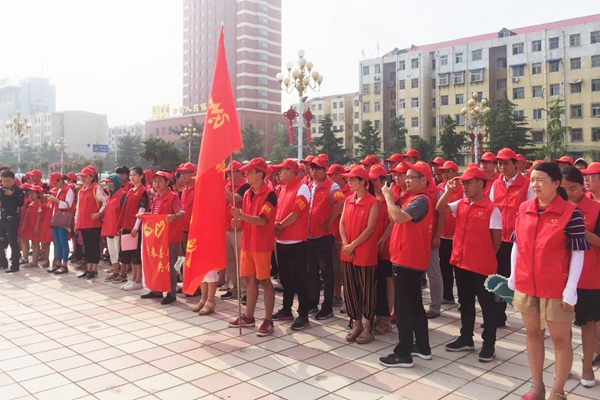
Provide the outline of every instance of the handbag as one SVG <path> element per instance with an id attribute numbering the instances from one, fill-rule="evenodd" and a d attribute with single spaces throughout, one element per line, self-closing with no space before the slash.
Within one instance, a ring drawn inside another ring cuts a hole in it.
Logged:
<path id="1" fill-rule="evenodd" d="M 70 230 L 74 225 L 74 213 L 66 211 L 56 211 L 52 217 L 51 222 L 51 226 L 56 227 L 65 228 Z"/>

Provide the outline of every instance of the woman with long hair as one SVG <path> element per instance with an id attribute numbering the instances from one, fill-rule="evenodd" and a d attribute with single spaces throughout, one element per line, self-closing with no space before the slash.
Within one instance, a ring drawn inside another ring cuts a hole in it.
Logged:
<path id="1" fill-rule="evenodd" d="M 51 193 L 44 196 L 51 206 L 53 216 L 57 213 L 74 213 L 76 208 L 75 201 L 75 192 L 65 180 L 62 174 L 56 172 L 51 174 L 49 178 L 49 185 L 54 188 Z M 62 227 L 52 226 L 52 230 L 54 247 L 54 262 L 47 270 L 48 273 L 62 274 L 68 272 L 69 242 L 69 238 L 70 228 Z"/>

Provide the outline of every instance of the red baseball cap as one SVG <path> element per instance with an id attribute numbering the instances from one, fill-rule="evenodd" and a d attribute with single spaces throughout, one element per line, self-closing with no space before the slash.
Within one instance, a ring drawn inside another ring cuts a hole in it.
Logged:
<path id="1" fill-rule="evenodd" d="M 304 160 L 300 160 L 300 163 L 305 164 L 309 164 L 314 160 L 315 156 L 311 155 L 307 155 Z"/>
<path id="2" fill-rule="evenodd" d="M 496 163 L 496 156 L 491 152 L 486 152 L 481 156 L 480 160 L 483 161 Z"/>
<path id="3" fill-rule="evenodd" d="M 187 162 L 182 164 L 177 168 L 174 170 L 177 172 L 195 172 L 197 171 L 197 167 L 193 164 L 189 162 Z"/>
<path id="4" fill-rule="evenodd" d="M 292 159 L 287 158 L 289 159 L 282 160 L 284 161 L 280 164 L 276 165 L 273 166 L 277 169 L 287 168 L 295 172 L 299 172 L 299 167 L 297 162 Z"/>
<path id="5" fill-rule="evenodd" d="M 154 174 L 153 178 L 157 176 L 160 176 L 164 178 L 168 181 L 169 181 L 172 179 L 172 175 L 169 173 L 165 171 L 159 171 Z"/>
<path id="6" fill-rule="evenodd" d="M 95 170 L 88 166 L 86 167 L 85 167 L 81 170 L 80 175 L 90 176 L 94 176 L 96 174 Z"/>
<path id="7" fill-rule="evenodd" d="M 437 168 L 440 170 L 449 170 L 451 169 L 455 171 L 456 172 L 458 172 L 458 167 L 455 162 L 449 161 L 445 161 L 443 165 L 443 166 Z"/>
<path id="8" fill-rule="evenodd" d="M 367 155 L 363 160 L 358 162 L 358 164 L 363 165 L 367 164 L 368 165 L 380 164 L 380 161 L 377 156 L 373 155 Z"/>
<path id="9" fill-rule="evenodd" d="M 29 171 L 25 173 L 24 178 L 29 179 L 27 178 L 31 178 L 32 174 L 31 171 Z"/>
<path id="10" fill-rule="evenodd" d="M 372 165 L 368 173 L 370 179 L 376 179 L 382 176 L 387 177 L 387 172 L 385 168 L 382 164 L 376 164 Z"/>
<path id="11" fill-rule="evenodd" d="M 67 178 L 74 181 L 75 182 L 77 182 L 78 179 L 77 174 L 73 173 L 75 172 L 70 172 L 67 174 Z"/>
<path id="12" fill-rule="evenodd" d="M 305 172 L 306 170 L 306 168 L 305 164 L 301 163 L 299 163 L 299 169 L 300 171 L 304 171 Z"/>
<path id="13" fill-rule="evenodd" d="M 363 179 L 367 181 L 369 181 L 369 174 L 366 170 L 366 169 L 360 166 L 356 165 L 351 169 L 352 170 L 348 173 L 343 174 L 343 176 L 348 178 L 353 177 L 355 177 Z"/>
<path id="14" fill-rule="evenodd" d="M 316 156 L 310 163 L 310 165 L 315 165 L 320 168 L 324 168 L 327 169 L 328 165 L 327 161 L 322 157 L 320 156 Z"/>
<path id="15" fill-rule="evenodd" d="M 415 149 L 410 149 L 406 152 L 408 153 L 403 154 L 404 157 L 413 157 L 418 159 L 419 161 L 421 157 L 419 151 Z"/>
<path id="16" fill-rule="evenodd" d="M 57 172 L 54 172 L 50 174 L 49 179 L 49 184 L 50 186 L 54 186 L 60 179 L 63 179 L 63 175 L 61 173 Z M 76 179 L 76 176 L 75 177 Z"/>
<path id="17" fill-rule="evenodd" d="M 431 181 L 432 177 L 432 173 L 431 169 L 429 165 L 421 161 L 416 162 L 418 163 L 413 164 L 407 163 L 408 168 L 414 171 L 419 173 L 425 177 L 427 181 Z"/>
<path id="18" fill-rule="evenodd" d="M 485 172 L 481 169 L 475 164 L 473 163 L 469 163 L 471 164 L 468 164 L 465 170 L 462 175 L 457 178 L 458 179 L 462 181 L 467 181 L 476 178 L 484 180 L 487 180 Z"/>
<path id="19" fill-rule="evenodd" d="M 435 157 L 431 162 L 432 165 L 436 165 L 443 166 L 445 162 L 445 160 L 441 157 L 437 156 L 439 157 Z"/>
<path id="20" fill-rule="evenodd" d="M 266 162 L 263 158 L 253 158 L 250 162 L 241 168 L 240 167 L 240 171 L 245 172 L 249 171 L 253 169 L 256 169 L 265 173 L 266 175 L 269 171 L 268 170 L 268 166 Z"/>
<path id="21" fill-rule="evenodd" d="M 404 157 L 403 155 L 398 153 L 393 153 L 389 158 L 385 159 L 385 162 L 391 163 L 394 162 L 400 162 L 404 161 Z"/>
<path id="22" fill-rule="evenodd" d="M 40 179 L 43 175 L 42 171 L 38 169 L 35 169 L 31 171 L 31 176 L 33 176 L 40 177 Z"/>
<path id="23" fill-rule="evenodd" d="M 517 159 L 517 155 L 512 149 L 508 148 L 502 148 L 498 153 L 496 157 L 499 160 L 504 160 L 504 161 L 512 159 L 516 160 Z"/>
<path id="24" fill-rule="evenodd" d="M 321 153 L 317 155 L 317 157 L 321 157 L 322 158 L 328 163 L 329 163 L 329 159 L 328 155 L 324 153 Z"/>
<path id="25" fill-rule="evenodd" d="M 235 161 L 230 162 L 230 164 L 228 165 L 226 170 L 229 171 L 233 170 L 234 172 L 237 171 L 242 170 L 240 169 L 244 166 L 243 165 L 241 162 L 237 161 L 233 160 Z"/>
<path id="26" fill-rule="evenodd" d="M 390 169 L 390 172 L 401 173 L 405 173 L 407 172 L 409 168 L 409 164 L 406 162 L 404 161 L 400 163 L 394 169 Z"/>
<path id="27" fill-rule="evenodd" d="M 26 190 L 36 191 L 34 192 L 43 193 L 44 191 L 45 190 L 41 187 L 37 185 L 30 185 L 30 187 Z"/>
<path id="28" fill-rule="evenodd" d="M 575 163 L 574 162 L 572 158 L 568 156 L 563 156 L 561 157 L 552 161 L 552 162 L 557 163 L 557 162 L 566 163 L 570 165 L 570 166 L 574 166 Z"/>
<path id="29" fill-rule="evenodd" d="M 30 190 L 32 186 L 31 184 L 27 183 L 24 184 L 22 184 L 21 187 L 23 190 Z"/>
<path id="30" fill-rule="evenodd" d="M 154 171 L 148 168 L 143 171 L 145 180 L 146 180 L 147 185 L 152 180 L 155 174 Z"/>
<path id="31" fill-rule="evenodd" d="M 343 166 L 339 164 L 332 164 L 329 168 L 327 172 L 327 175 L 338 174 L 338 175 L 342 175 L 346 173 L 347 172 Z"/>
<path id="32" fill-rule="evenodd" d="M 581 170 L 581 173 L 584 175 L 589 175 L 600 174 L 600 163 L 598 162 L 591 162 L 587 169 Z"/>

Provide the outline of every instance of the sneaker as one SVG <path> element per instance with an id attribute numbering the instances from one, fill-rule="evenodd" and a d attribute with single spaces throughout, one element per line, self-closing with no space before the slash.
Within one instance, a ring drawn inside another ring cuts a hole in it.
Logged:
<path id="1" fill-rule="evenodd" d="M 310 327 L 310 323 L 308 319 L 308 318 L 303 317 L 299 316 L 299 318 L 298 316 L 292 325 L 291 324 L 291 329 L 294 330 L 302 330 L 306 328 Z"/>
<path id="2" fill-rule="evenodd" d="M 116 278 L 120 276 L 120 274 L 114 274 L 114 273 L 110 275 L 105 278 L 105 282 L 111 282 Z"/>
<path id="3" fill-rule="evenodd" d="M 479 354 L 478 358 L 480 362 L 491 362 L 495 357 L 495 350 L 494 346 L 489 346 L 484 344 Z"/>
<path id="4" fill-rule="evenodd" d="M 124 275 L 120 274 L 112 280 L 112 283 L 115 284 L 126 282 L 127 282 L 127 275 Z"/>
<path id="5" fill-rule="evenodd" d="M 124 288 L 125 291 L 129 291 L 142 289 L 143 287 L 142 283 L 136 283 L 132 281 L 129 285 Z"/>
<path id="6" fill-rule="evenodd" d="M 431 360 L 432 358 L 432 354 L 430 350 L 428 351 L 420 351 L 416 344 L 415 344 L 411 353 L 411 357 L 412 356 L 418 357 L 424 360 Z"/>
<path id="7" fill-rule="evenodd" d="M 316 319 L 319 320 L 324 320 L 328 318 L 330 318 L 334 316 L 333 310 L 332 309 L 326 310 L 328 309 L 321 308 L 321 309 L 315 316 Z"/>
<path id="8" fill-rule="evenodd" d="M 167 305 L 172 303 L 176 301 L 176 297 L 171 295 L 172 294 L 168 294 L 161 302 L 161 305 Z"/>
<path id="9" fill-rule="evenodd" d="M 446 350 L 452 352 L 471 351 L 475 349 L 474 344 L 472 338 L 466 338 L 462 337 L 459 337 L 453 342 L 445 345 Z"/>
<path id="10" fill-rule="evenodd" d="M 88 271 L 87 278 L 88 279 L 94 279 L 98 277 L 98 272 L 96 271 Z"/>
<path id="11" fill-rule="evenodd" d="M 229 291 L 230 289 L 226 286 L 228 285 L 223 285 L 218 288 L 218 291 L 225 292 Z"/>
<path id="12" fill-rule="evenodd" d="M 383 366 L 390 367 L 410 368 L 414 367 L 414 362 L 412 356 L 400 356 L 394 353 L 384 357 L 380 357 L 379 361 Z"/>
<path id="13" fill-rule="evenodd" d="M 47 273 L 55 273 L 60 267 L 61 266 L 55 265 L 50 265 L 46 270 Z"/>
<path id="14" fill-rule="evenodd" d="M 53 273 L 57 275 L 68 273 L 68 268 L 65 266 L 59 268 Z"/>
<path id="15" fill-rule="evenodd" d="M 273 322 L 274 321 L 265 319 L 261 325 L 257 332 L 257 336 L 262 337 L 270 335 L 274 330 L 274 327 Z"/>
<path id="16" fill-rule="evenodd" d="M 132 281 L 128 281 L 119 288 L 122 290 L 127 290 L 125 289 L 133 283 L 133 281 Z"/>
<path id="17" fill-rule="evenodd" d="M 293 314 L 289 311 L 283 310 L 285 309 L 281 309 L 273 315 L 272 318 L 273 321 L 289 321 L 294 320 Z"/>
<path id="18" fill-rule="evenodd" d="M 243 295 L 241 300 L 241 304 L 243 305 L 247 305 L 247 296 L 245 295 Z"/>
<path id="19" fill-rule="evenodd" d="M 332 303 L 332 308 L 334 308 L 341 307 L 343 304 L 344 306 L 344 301 L 342 297 L 337 298 L 334 295 Z"/>
<path id="20" fill-rule="evenodd" d="M 309 315 L 317 314 L 319 312 L 319 308 L 317 307 L 310 309 L 308 312 Z"/>
<path id="21" fill-rule="evenodd" d="M 456 303 L 454 299 L 450 300 L 442 299 L 442 304 L 451 305 L 457 304 Z"/>
<path id="22" fill-rule="evenodd" d="M 233 296 L 233 292 L 229 290 L 220 296 L 221 300 L 227 300 L 232 298 Z"/>
<path id="23" fill-rule="evenodd" d="M 151 291 L 147 293 L 140 296 L 140 298 L 145 299 L 163 298 L 163 293 L 156 293 Z"/>
<path id="24" fill-rule="evenodd" d="M 244 315 L 246 314 L 242 314 L 242 316 L 234 320 L 229 322 L 228 325 L 229 327 L 236 328 L 240 326 L 245 327 L 254 327 L 255 325 L 255 318 L 249 318 Z"/>
<path id="25" fill-rule="evenodd" d="M 87 279 L 88 275 L 91 271 L 87 271 L 87 270 L 82 274 L 77 277 L 78 278 L 83 278 Z"/>

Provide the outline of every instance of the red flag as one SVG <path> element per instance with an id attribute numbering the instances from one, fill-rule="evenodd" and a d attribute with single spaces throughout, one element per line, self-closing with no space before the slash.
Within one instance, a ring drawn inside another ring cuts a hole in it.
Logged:
<path id="1" fill-rule="evenodd" d="M 224 29 L 222 25 L 208 105 L 199 157 L 199 163 L 196 175 L 194 202 L 186 252 L 183 292 L 190 295 L 194 293 L 208 272 L 226 268 L 226 200 L 224 195 L 226 158 L 243 146 L 237 116 L 236 105 L 227 64 L 224 42 Z"/>
<path id="2" fill-rule="evenodd" d="M 140 217 L 143 222 L 142 234 L 143 234 L 141 254 L 142 252 L 142 262 L 146 287 L 150 290 L 160 292 L 169 292 L 171 289 L 169 254 L 169 224 L 166 220 L 166 214 L 160 215 L 141 215 Z"/>

